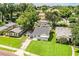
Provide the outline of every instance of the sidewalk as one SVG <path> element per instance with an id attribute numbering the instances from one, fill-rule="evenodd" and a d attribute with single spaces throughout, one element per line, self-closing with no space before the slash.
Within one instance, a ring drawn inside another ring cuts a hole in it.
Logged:
<path id="1" fill-rule="evenodd" d="M 22 50 L 26 49 L 31 42 L 33 40 L 29 39 L 26 39 L 25 43 L 24 41 L 20 49 L 24 49 Z"/>
<path id="2" fill-rule="evenodd" d="M 24 54 L 28 55 L 29 56 L 38 56 L 38 55 L 25 51 L 24 51 L 28 46 L 31 42 L 33 40 L 29 39 L 26 39 L 25 43 L 24 41 L 20 49 L 11 47 L 5 45 L 1 45 L 0 43 L 0 47 L 5 48 L 12 50 L 16 50 L 17 51 L 13 54 L 15 54 L 19 56 L 24 56 Z"/>
<path id="3" fill-rule="evenodd" d="M 75 56 L 74 48 L 75 47 L 71 46 L 72 50 L 72 56 Z"/>
<path id="4" fill-rule="evenodd" d="M 20 55 L 18 56 L 23 56 L 24 55 L 24 51 L 22 50 L 25 50 L 31 42 L 33 40 L 29 39 L 26 39 L 25 43 L 24 41 L 20 49 L 15 52 L 15 54 Z"/>

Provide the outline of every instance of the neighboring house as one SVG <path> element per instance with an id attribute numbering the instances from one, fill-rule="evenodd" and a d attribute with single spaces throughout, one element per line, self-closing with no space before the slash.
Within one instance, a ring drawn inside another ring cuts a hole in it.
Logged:
<path id="1" fill-rule="evenodd" d="M 72 37 L 70 36 L 72 36 L 71 29 L 66 27 L 56 27 L 56 37 L 57 41 L 60 41 L 60 39 L 65 42 L 71 42 L 72 41 Z M 61 39 L 62 38 L 64 39 Z"/>
<path id="2" fill-rule="evenodd" d="M 47 27 L 50 27 L 49 22 L 48 20 L 39 20 L 39 22 L 38 20 L 36 24 L 35 22 L 35 27 L 45 27 L 43 26 Z"/>
<path id="3" fill-rule="evenodd" d="M 5 24 L 5 25 L 0 27 L 0 35 L 2 35 L 7 34 L 5 33 L 12 29 L 16 27 L 16 24 L 11 22 L 7 24 Z"/>
<path id="4" fill-rule="evenodd" d="M 38 39 L 41 40 L 48 40 L 49 36 L 50 36 L 50 32 L 51 28 L 49 24 L 48 25 L 48 21 L 44 20 L 40 20 L 39 19 L 38 24 L 35 28 L 33 32 L 30 36 L 32 38 Z"/>
<path id="5" fill-rule="evenodd" d="M 14 37 L 20 37 L 23 33 L 24 32 L 20 27 L 16 27 L 18 28 L 15 28 L 6 33 L 6 35 Z"/>
<path id="6" fill-rule="evenodd" d="M 45 15 L 46 16 L 44 12 L 40 12 L 39 15 L 38 15 L 40 19 L 45 19 Z"/>
<path id="7" fill-rule="evenodd" d="M 8 27 L 4 26 L 1 26 L 0 29 L 0 35 L 3 35 L 5 31 L 6 31 Z"/>
<path id="8" fill-rule="evenodd" d="M 5 25 L 5 26 L 9 28 L 6 30 L 10 30 L 16 27 L 16 23 L 11 22 Z"/>
<path id="9" fill-rule="evenodd" d="M 24 29 L 23 31 L 18 25 L 17 27 L 16 23 L 9 22 L 11 23 L 5 24 L 5 25 L 0 27 L 0 35 L 5 35 L 15 37 L 19 37 L 24 33 Z"/>

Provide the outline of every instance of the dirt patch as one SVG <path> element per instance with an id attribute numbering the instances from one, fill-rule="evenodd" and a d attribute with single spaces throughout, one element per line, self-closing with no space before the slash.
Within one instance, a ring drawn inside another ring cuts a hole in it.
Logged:
<path id="1" fill-rule="evenodd" d="M 1 50 L 0 51 L 0 56 L 17 56 L 17 55 L 9 51 Z"/>

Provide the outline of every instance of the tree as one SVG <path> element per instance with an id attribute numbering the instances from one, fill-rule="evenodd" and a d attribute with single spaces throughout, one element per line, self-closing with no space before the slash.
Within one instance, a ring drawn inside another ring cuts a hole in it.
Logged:
<path id="1" fill-rule="evenodd" d="M 8 7 L 8 13 L 10 13 L 10 20 L 12 20 L 13 14 L 14 10 L 15 12 L 15 7 L 13 3 L 9 3 L 11 4 L 8 4 L 7 9 Z"/>
<path id="2" fill-rule="evenodd" d="M 4 25 L 5 23 L 0 20 L 0 26 Z"/>
<path id="3" fill-rule="evenodd" d="M 26 9 L 22 15 L 18 18 L 16 22 L 21 25 L 22 25 L 22 27 L 24 30 L 33 29 L 34 24 L 37 20 L 36 11 L 34 7 L 32 6 L 34 5 L 28 5 Z"/>
<path id="4" fill-rule="evenodd" d="M 42 7 L 41 5 L 41 9 L 44 13 L 48 8 L 48 6 L 44 5 Z"/>
<path id="5" fill-rule="evenodd" d="M 72 16 L 71 15 L 68 19 L 70 23 L 76 23 L 76 17 Z"/>
<path id="6" fill-rule="evenodd" d="M 57 21 L 60 20 L 60 14 L 56 11 L 52 11 L 54 12 L 47 12 L 46 14 L 46 18 L 51 21 L 52 21 L 52 26 L 55 27 Z"/>
<path id="7" fill-rule="evenodd" d="M 74 24 L 73 29 L 72 27 L 72 31 L 73 43 L 74 45 L 78 45 L 79 47 L 79 25 L 78 24 Z"/>
<path id="8" fill-rule="evenodd" d="M 72 23 L 71 27 L 72 31 L 73 44 L 76 46 L 79 46 L 79 18 L 76 23 Z"/>
<path id="9" fill-rule="evenodd" d="M 64 6 L 59 9 L 59 10 L 61 14 L 61 17 L 66 18 L 67 18 L 72 14 L 72 10 L 69 8 L 65 6 Z"/>
<path id="10" fill-rule="evenodd" d="M 77 6 L 75 6 L 73 10 L 73 12 L 76 12 L 74 13 L 79 14 L 79 5 Z"/>
<path id="11" fill-rule="evenodd" d="M 6 3 L 4 4 L 0 4 L 0 11 L 2 16 L 2 20 L 4 23 L 4 16 L 6 12 Z"/>

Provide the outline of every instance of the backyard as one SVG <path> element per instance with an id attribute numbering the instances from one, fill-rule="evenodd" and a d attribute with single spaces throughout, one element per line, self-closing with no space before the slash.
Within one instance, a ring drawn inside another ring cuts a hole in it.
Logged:
<path id="1" fill-rule="evenodd" d="M 16 38 L 4 36 L 0 36 L 0 44 L 13 47 L 17 48 L 21 48 L 20 47 L 23 41 L 25 41 L 26 37 L 27 36 L 23 36 L 19 38 Z"/>
<path id="2" fill-rule="evenodd" d="M 51 41 L 32 41 L 31 43 L 26 50 L 27 51 L 28 51 L 35 54 L 43 56 L 71 56 L 72 54 L 72 50 L 70 46 L 68 45 L 67 45 L 56 43 L 56 35 L 54 34 L 52 34 L 52 38 L 53 37 Z M 50 37 L 49 40 L 51 39 Z"/>

